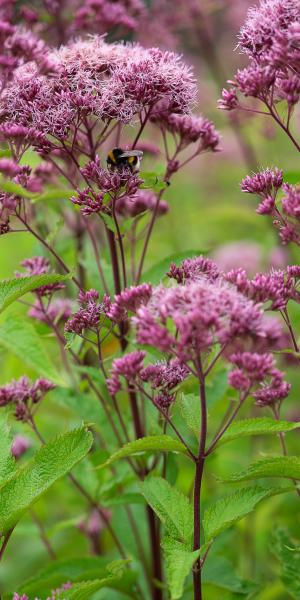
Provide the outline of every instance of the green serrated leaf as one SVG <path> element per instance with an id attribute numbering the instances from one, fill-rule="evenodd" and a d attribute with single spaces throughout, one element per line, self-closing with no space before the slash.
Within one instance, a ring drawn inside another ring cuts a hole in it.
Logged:
<path id="1" fill-rule="evenodd" d="M 300 427 L 300 422 L 278 421 L 268 417 L 264 417 L 262 418 L 256 418 L 237 421 L 231 425 L 219 441 L 216 447 L 218 447 L 224 443 L 243 437 L 247 437 L 257 435 L 273 434 L 291 431 Z"/>
<path id="2" fill-rule="evenodd" d="M 103 578 L 107 576 L 107 571 L 108 559 L 101 557 L 91 557 L 81 556 L 75 558 L 61 559 L 53 561 L 40 569 L 31 577 L 20 586 L 19 594 L 25 594 L 33 598 L 37 596 L 43 600 L 49 597 L 51 590 L 56 589 L 68 581 L 77 582 L 93 579 Z"/>
<path id="3" fill-rule="evenodd" d="M 53 273 L 49 274 L 45 274 L 27 277 L 14 278 L 0 281 L 0 313 L 13 302 L 28 292 L 33 291 L 42 286 L 64 281 L 71 277 L 68 275 L 61 275 Z"/>
<path id="4" fill-rule="evenodd" d="M 272 539 L 271 549 L 280 562 L 282 570 L 281 579 L 287 591 L 293 599 L 300 600 L 300 554 L 299 541 L 296 545 L 286 530 L 278 529 Z"/>
<path id="5" fill-rule="evenodd" d="M 15 468 L 16 464 L 15 460 L 12 455 L 11 450 L 12 442 L 12 438 L 9 427 L 7 421 L 8 416 L 6 412 L 2 409 L 0 415 L 0 486 L 1 482 L 11 475 Z"/>
<path id="6" fill-rule="evenodd" d="M 100 580 L 96 579 L 79 583 L 75 583 L 69 590 L 64 591 L 63 598 L 64 596 L 64 600 L 90 600 L 93 594 L 101 589 L 110 585 L 115 578 L 109 576 Z"/>
<path id="7" fill-rule="evenodd" d="M 93 593 L 105 587 L 113 587 L 123 576 L 125 572 L 125 568 L 130 561 L 120 560 L 109 564 L 107 567 L 108 576 L 102 579 L 94 579 L 90 581 L 85 581 L 73 584 L 71 588 L 64 593 L 64 600 L 90 600 Z"/>
<path id="8" fill-rule="evenodd" d="M 201 420 L 200 415 L 199 396 L 195 394 L 184 394 L 182 393 L 180 397 L 177 401 L 183 418 L 188 426 L 194 434 L 197 439 L 199 439 L 200 425 Z"/>
<path id="9" fill-rule="evenodd" d="M 191 551 L 183 544 L 167 536 L 162 543 L 162 547 L 164 551 L 168 586 L 170 591 L 171 600 L 179 600 L 182 596 L 184 588 L 184 583 L 186 578 L 190 573 L 195 562 L 200 557 L 201 550 Z"/>
<path id="10" fill-rule="evenodd" d="M 280 477 L 300 480 L 300 457 L 296 456 L 285 456 L 281 457 L 276 457 L 263 459 L 251 464 L 248 468 L 223 479 L 222 480 L 226 482 L 232 482 L 271 477 Z"/>
<path id="11" fill-rule="evenodd" d="M 214 556 L 211 560 L 208 558 L 205 562 L 202 574 L 202 582 L 212 584 L 223 590 L 228 590 L 236 594 L 240 594 L 249 597 L 258 590 L 258 585 L 256 582 L 244 580 L 236 574 L 231 563 L 225 558 L 221 556 Z M 222 599 L 223 594 L 215 598 Z"/>
<path id="12" fill-rule="evenodd" d="M 289 491 L 294 490 L 293 486 L 283 488 L 277 487 L 264 488 L 256 486 L 238 490 L 234 493 L 218 500 L 207 508 L 204 513 L 203 525 L 205 536 L 205 542 L 208 543 L 223 531 L 253 511 L 259 502 L 269 497 Z"/>
<path id="13" fill-rule="evenodd" d="M 165 526 L 167 535 L 189 546 L 191 542 L 193 531 L 193 508 L 188 498 L 180 491 L 173 487 L 165 480 L 159 477 L 148 476 L 141 484 L 141 490 L 146 500 L 151 507 Z"/>
<path id="14" fill-rule="evenodd" d="M 42 376 L 61 386 L 68 386 L 67 382 L 57 370 L 46 351 L 44 342 L 37 332 L 33 325 L 20 316 L 13 314 L 0 325 L 0 345 L 15 355 L 29 367 L 36 371 L 39 376 Z"/>
<path id="15" fill-rule="evenodd" d="M 136 440 L 125 445 L 111 456 L 107 461 L 95 468 L 101 469 L 109 466 L 120 459 L 133 456 L 141 456 L 148 452 L 174 452 L 186 454 L 186 449 L 183 444 L 167 435 L 149 436 Z"/>
<path id="16" fill-rule="evenodd" d="M 59 479 L 73 468 L 75 464 L 81 460 L 88 452 L 93 442 L 93 437 L 91 433 L 82 427 L 81 428 L 65 433 L 48 443 L 39 450 L 31 460 L 22 467 L 14 471 L 13 475 L 6 481 L 2 485 L 0 489 L 0 529 L 1 535 L 5 535 L 18 521 L 22 516 L 30 507 L 35 502 Z"/>
<path id="17" fill-rule="evenodd" d="M 206 250 L 188 250 L 183 252 L 172 254 L 157 263 L 148 269 L 142 276 L 141 281 L 144 282 L 149 282 L 155 285 L 160 283 L 160 282 L 166 275 L 169 270 L 171 262 L 179 265 L 185 258 L 191 258 L 197 256 L 201 254 L 206 254 Z"/>

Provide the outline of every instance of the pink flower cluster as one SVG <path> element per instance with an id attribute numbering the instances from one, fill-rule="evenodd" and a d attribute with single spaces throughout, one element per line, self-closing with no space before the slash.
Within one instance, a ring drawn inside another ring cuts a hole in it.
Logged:
<path id="1" fill-rule="evenodd" d="M 176 358 L 169 361 L 159 362 L 155 364 L 150 364 L 143 369 L 140 374 L 142 381 L 149 383 L 156 392 L 154 398 L 154 402 L 160 409 L 167 410 L 175 399 L 174 388 L 186 379 L 189 374 L 188 368 Z"/>
<path id="2" fill-rule="evenodd" d="M 237 71 L 234 81 L 230 81 L 231 88 L 223 91 L 220 107 L 226 110 L 231 110 L 239 106 L 237 91 L 241 91 L 242 95 L 257 98 L 273 109 L 274 103 L 283 99 L 287 104 L 289 111 L 299 101 L 300 93 L 300 48 L 299 44 L 300 26 L 299 5 L 298 0 L 260 0 L 258 6 L 249 9 L 246 20 L 239 33 L 239 47 L 242 52 L 246 53 L 250 61 L 247 67 Z"/>
<path id="3" fill-rule="evenodd" d="M 240 185 L 243 192 L 254 193 L 260 196 L 261 200 L 256 212 L 261 215 L 271 215 L 273 218 L 273 223 L 278 230 L 282 243 L 286 244 L 293 242 L 300 246 L 300 185 L 292 185 L 287 183 L 283 183 L 283 172 L 277 169 L 268 169 L 245 178 Z M 281 198 L 281 202 L 276 202 L 279 189 L 285 195 Z"/>
<path id="4" fill-rule="evenodd" d="M 174 353 L 181 361 L 194 360 L 198 352 L 209 351 L 215 343 L 223 345 L 230 342 L 238 336 L 249 334 L 264 336 L 261 308 L 221 280 L 213 283 L 204 278 L 184 286 L 180 285 L 171 288 L 157 287 L 147 305 L 139 307 L 133 320 L 136 327 L 137 339 L 140 344 L 149 344 L 164 352 Z"/>
<path id="5" fill-rule="evenodd" d="M 284 310 L 289 300 L 293 300 L 298 303 L 300 302 L 300 295 L 298 289 L 298 283 L 300 276 L 300 266 L 288 266 L 286 270 L 272 270 L 268 273 L 257 273 L 254 278 L 248 279 L 246 272 L 242 269 L 233 270 L 227 273 L 225 277 L 230 283 L 234 284 L 239 291 L 247 296 L 257 302 L 270 302 L 270 309 L 275 310 Z"/>
<path id="6" fill-rule="evenodd" d="M 124 377 L 128 384 L 133 384 L 137 377 L 143 369 L 143 361 L 145 357 L 146 353 L 142 351 L 135 351 L 130 353 L 129 353 L 123 357 L 114 360 L 112 366 L 110 378 L 107 381 L 107 385 L 110 392 L 113 396 L 119 391 L 120 391 L 122 387 L 120 377 Z"/>
<path id="7" fill-rule="evenodd" d="M 171 263 L 169 272 L 167 273 L 168 277 L 176 280 L 180 284 L 194 282 L 204 277 L 211 282 L 215 281 L 221 274 L 216 264 L 212 260 L 200 255 L 199 257 L 184 259 L 179 267 L 175 263 Z"/>
<path id="8" fill-rule="evenodd" d="M 109 298 L 105 296 L 102 302 L 99 302 L 99 295 L 97 291 L 91 288 L 89 291 L 85 292 L 80 291 L 78 300 L 80 305 L 79 310 L 70 317 L 65 326 L 65 332 L 75 333 L 80 336 L 85 329 L 98 329 L 99 326 L 100 316 L 108 311 L 110 306 Z"/>
<path id="9" fill-rule="evenodd" d="M 159 125 L 162 129 L 170 132 L 173 134 L 178 136 L 180 141 L 180 148 L 182 149 L 192 143 L 198 143 L 198 153 L 208 150 L 215 151 L 218 147 L 220 139 L 219 135 L 212 122 L 202 116 L 186 115 L 184 114 L 170 113 L 168 105 L 162 103 L 151 113 L 151 121 Z"/>
<path id="10" fill-rule="evenodd" d="M 9 384 L 0 386 L 0 406 L 15 405 L 15 415 L 18 420 L 26 421 L 29 418 L 32 404 L 37 404 L 45 395 L 49 391 L 55 388 L 55 385 L 51 382 L 43 378 L 39 378 L 32 384 L 25 375 L 18 380 L 14 380 Z"/>
<path id="11" fill-rule="evenodd" d="M 281 347 L 283 332 L 277 321 L 264 315 L 261 302 L 271 301 L 271 308 L 283 310 L 289 298 L 299 299 L 296 286 L 300 271 L 298 267 L 288 267 L 287 272 L 274 272 L 268 275 L 259 274 L 250 281 L 242 269 L 226 274 L 221 273 L 213 261 L 201 256 L 184 260 L 180 266 L 172 265 L 169 273 L 178 283 L 171 287 L 158 286 L 153 289 L 145 284 L 127 290 L 116 297 L 107 314 L 114 321 L 128 318 L 128 310 L 134 314 L 131 320 L 135 327 L 137 344 L 153 346 L 165 356 L 159 363 L 144 365 L 145 351 L 135 351 L 113 361 L 108 387 L 111 394 L 115 394 L 122 389 L 121 377 L 125 378 L 127 384 L 140 387 L 148 383 L 153 394 L 151 399 L 160 411 L 167 411 L 176 398 L 176 387 L 192 373 L 198 372 L 200 355 L 205 365 L 211 352 L 217 345 L 217 352 L 236 367 L 229 374 L 229 384 L 246 396 L 251 392 L 260 406 L 270 405 L 280 401 L 289 394 L 290 385 L 283 380 L 283 374 L 275 368 L 273 356 L 267 352 L 272 342 L 272 348 Z"/>
<path id="12" fill-rule="evenodd" d="M 75 18 L 74 29 L 99 33 L 106 33 L 107 31 L 119 29 L 122 32 L 136 30 L 141 19 L 145 14 L 145 9 L 141 0 L 121 0 L 117 3 L 112 0 L 84 0 L 80 5 L 75 14 Z"/>
<path id="13" fill-rule="evenodd" d="M 275 368 L 274 360 L 272 354 L 260 354 L 245 352 L 240 352 L 231 356 L 229 361 L 238 367 L 229 373 L 228 381 L 230 385 L 241 392 L 248 393 L 257 387 L 258 383 L 262 385 L 252 394 L 256 400 L 256 404 L 262 407 L 272 405 L 283 400 L 289 394 L 291 385 L 283 380 L 283 374 L 279 370 Z"/>
<path id="14" fill-rule="evenodd" d="M 133 122 L 137 114 L 144 110 L 148 110 L 161 100 L 168 104 L 169 112 L 186 113 L 195 102 L 196 96 L 196 83 L 191 69 L 184 64 L 176 54 L 169 52 L 163 52 L 156 48 L 146 49 L 138 45 L 124 44 L 107 44 L 102 37 L 97 36 L 84 41 L 80 40 L 62 47 L 51 55 L 51 60 L 55 65 L 55 73 L 50 76 L 38 73 L 30 63 L 19 70 L 3 92 L 0 108 L 6 122 L 13 122 L 24 127 L 32 128 L 45 135 L 50 134 L 59 141 L 64 140 L 75 125 L 78 132 L 78 125 L 90 116 L 107 121 L 114 119 L 124 123 Z"/>
<path id="15" fill-rule="evenodd" d="M 29 258 L 22 261 L 21 264 L 25 269 L 25 273 L 16 272 L 16 277 L 20 278 L 30 276 L 36 276 L 46 274 L 50 272 L 50 264 L 49 260 L 44 257 L 40 256 Z M 51 296 L 55 292 L 64 289 L 65 285 L 62 283 L 51 283 L 38 287 L 32 291 L 37 294 L 38 297 Z"/>
<path id="16" fill-rule="evenodd" d="M 110 306 L 106 314 L 112 321 L 117 322 L 128 319 L 128 313 L 134 313 L 142 305 L 147 303 L 151 297 L 152 293 L 152 285 L 144 283 L 138 286 L 132 286 L 124 290 L 119 294 L 115 296 L 114 301 Z"/>

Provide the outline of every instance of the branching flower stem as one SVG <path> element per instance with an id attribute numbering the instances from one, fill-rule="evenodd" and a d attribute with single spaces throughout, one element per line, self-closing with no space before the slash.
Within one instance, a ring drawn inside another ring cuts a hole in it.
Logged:
<path id="1" fill-rule="evenodd" d="M 196 357 L 195 366 L 197 370 L 199 381 L 200 410 L 201 412 L 201 425 L 199 446 L 197 459 L 196 463 L 194 485 L 194 532 L 193 549 L 196 550 L 200 549 L 201 545 L 201 491 L 204 468 L 206 455 L 205 451 L 207 431 L 207 414 L 206 395 L 205 378 L 202 366 L 201 356 L 200 355 Z M 194 565 L 193 572 L 194 596 L 194 600 L 202 600 L 201 571 L 201 559 L 199 557 Z"/>

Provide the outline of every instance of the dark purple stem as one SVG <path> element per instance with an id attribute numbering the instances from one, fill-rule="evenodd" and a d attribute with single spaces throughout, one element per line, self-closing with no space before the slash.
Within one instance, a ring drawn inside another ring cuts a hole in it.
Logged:
<path id="1" fill-rule="evenodd" d="M 195 364 L 199 379 L 200 411 L 201 409 L 201 425 L 199 447 L 195 473 L 194 488 L 194 534 L 193 549 L 198 550 L 201 545 L 201 508 L 200 504 L 201 500 L 201 488 L 206 454 L 205 453 L 207 430 L 207 416 L 206 397 L 205 378 L 202 367 L 201 357 L 200 356 L 196 359 Z M 194 600 L 202 600 L 201 571 L 201 560 L 199 556 L 193 568 Z"/>
<path id="2" fill-rule="evenodd" d="M 297 142 L 296 140 L 291 133 L 289 129 L 281 120 L 268 102 L 265 102 L 267 107 L 269 110 L 271 115 L 277 123 L 290 139 L 298 151 L 299 153 L 300 151 L 300 146 Z"/>

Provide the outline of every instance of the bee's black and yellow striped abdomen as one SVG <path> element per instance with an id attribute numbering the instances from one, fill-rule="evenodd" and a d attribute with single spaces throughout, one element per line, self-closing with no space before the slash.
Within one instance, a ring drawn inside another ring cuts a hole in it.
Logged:
<path id="1" fill-rule="evenodd" d="M 108 153 L 107 158 L 107 164 L 109 168 L 122 168 L 126 167 L 135 172 L 139 170 L 140 161 L 142 157 L 143 153 L 137 150 L 132 150 L 125 151 L 120 148 L 114 148 Z"/>

